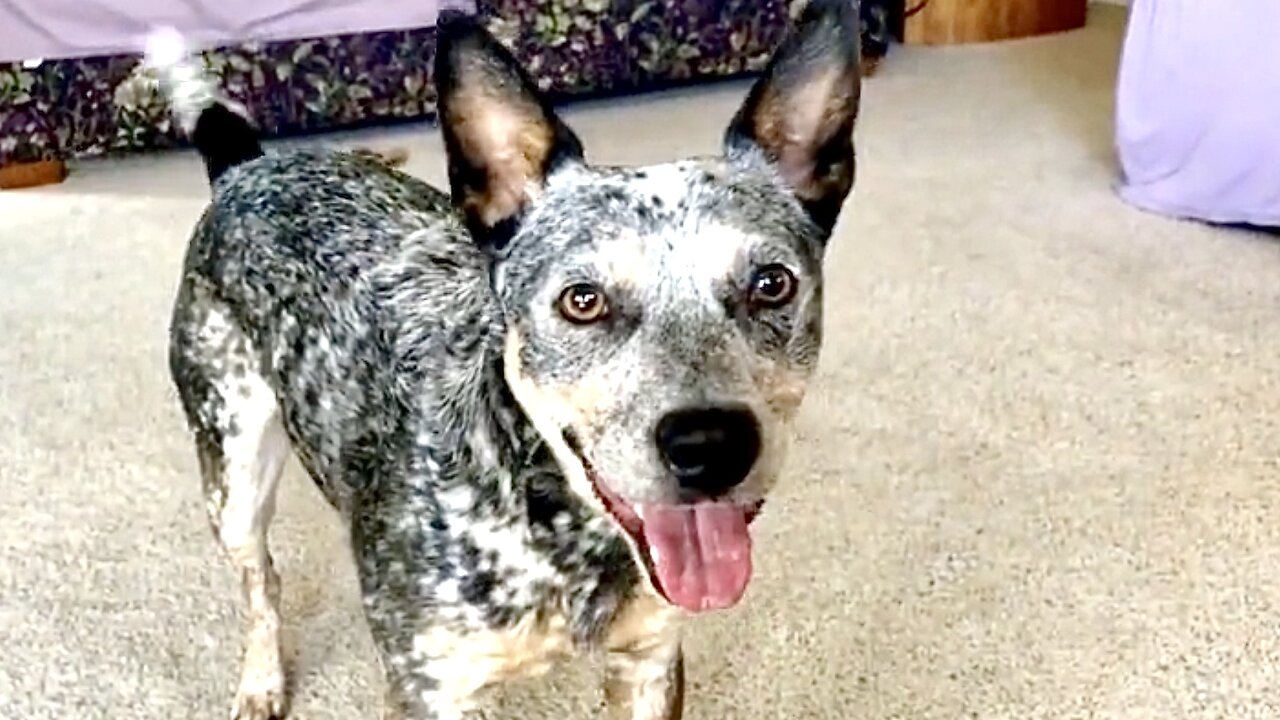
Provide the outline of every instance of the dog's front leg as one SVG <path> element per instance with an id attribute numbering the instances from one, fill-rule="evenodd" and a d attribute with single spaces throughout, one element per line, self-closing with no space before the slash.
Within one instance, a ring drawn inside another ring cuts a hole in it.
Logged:
<path id="1" fill-rule="evenodd" d="M 474 693 L 492 679 L 482 666 L 473 662 L 463 652 L 449 652 L 466 646 L 461 641 L 466 637 L 426 623 L 417 632 L 386 622 L 391 618 L 404 617 L 409 612 L 399 601 L 403 594 L 376 592 L 366 595 L 366 608 L 373 637 L 379 651 L 380 665 L 386 682 L 381 720 L 465 720 L 469 718 Z M 443 639 L 437 647 L 432 647 L 431 638 Z"/>
<path id="2" fill-rule="evenodd" d="M 669 637 L 662 642 L 608 650 L 606 662 L 605 694 L 611 720 L 681 720 L 683 713 L 684 691 L 683 656 L 678 637 Z"/>
<path id="3" fill-rule="evenodd" d="M 375 638 L 382 646 L 382 664 L 388 680 L 383 720 L 468 720 L 474 716 L 477 696 L 485 688 L 498 683 L 509 677 L 511 662 L 507 635 L 496 630 L 455 627 L 427 622 L 409 634 L 380 632 L 384 626 L 376 626 Z"/>
<path id="4" fill-rule="evenodd" d="M 391 678 L 384 700 L 383 720 L 465 720 L 471 717 L 471 689 L 448 687 L 419 675 L 411 680 Z"/>

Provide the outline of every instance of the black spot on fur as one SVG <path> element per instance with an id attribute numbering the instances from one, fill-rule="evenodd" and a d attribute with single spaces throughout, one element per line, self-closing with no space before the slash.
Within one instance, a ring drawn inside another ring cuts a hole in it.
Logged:
<path id="1" fill-rule="evenodd" d="M 205 162 L 207 177 L 212 184 L 231 168 L 262 156 L 263 152 L 257 133 L 247 120 L 221 104 L 215 104 L 203 111 L 198 118 L 191 139 Z"/>

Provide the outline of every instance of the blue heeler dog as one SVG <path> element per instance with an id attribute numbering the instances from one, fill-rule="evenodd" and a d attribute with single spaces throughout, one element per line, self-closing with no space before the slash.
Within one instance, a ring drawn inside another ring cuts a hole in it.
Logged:
<path id="1" fill-rule="evenodd" d="M 242 675 L 232 715 L 242 720 L 282 717 L 287 702 L 280 653 L 280 582 L 266 544 L 278 477 L 291 450 L 348 526 L 367 619 L 388 678 L 386 717 L 439 720 L 466 717 L 479 689 L 579 649 L 602 653 L 610 717 L 629 720 L 670 720 L 682 714 L 681 618 L 738 603 L 752 575 L 750 524 L 780 475 L 791 426 L 820 353 L 823 251 L 854 179 L 853 133 L 859 98 L 858 14 L 853 0 L 812 0 L 729 125 L 721 155 L 639 168 L 596 167 L 586 163 L 580 143 L 504 48 L 473 19 L 451 16 L 441 23 L 435 73 L 451 190 L 450 196 L 362 154 L 315 150 L 266 153 L 243 114 L 223 101 L 175 36 L 153 44 L 150 65 L 206 164 L 213 196 L 190 241 L 172 318 L 170 366 L 197 448 L 207 509 L 217 538 L 242 579 L 249 619 Z"/>

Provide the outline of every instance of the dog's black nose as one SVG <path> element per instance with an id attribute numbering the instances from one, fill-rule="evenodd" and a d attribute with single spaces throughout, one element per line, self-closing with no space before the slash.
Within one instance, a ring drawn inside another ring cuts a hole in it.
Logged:
<path id="1" fill-rule="evenodd" d="M 661 418 L 657 425 L 656 436 L 657 447 L 667 467 L 676 477 L 682 489 L 707 497 L 720 497 L 745 480 L 759 456 L 761 443 L 759 423 L 751 411 L 741 405 L 684 409 L 672 412 Z"/>

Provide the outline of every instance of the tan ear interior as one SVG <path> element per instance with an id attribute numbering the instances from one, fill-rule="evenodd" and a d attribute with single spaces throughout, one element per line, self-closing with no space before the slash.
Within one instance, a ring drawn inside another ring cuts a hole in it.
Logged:
<path id="1" fill-rule="evenodd" d="M 463 209 L 488 226 L 493 226 L 517 213 L 539 191 L 543 170 L 554 141 L 553 129 L 539 106 L 525 98 L 514 99 L 478 90 L 464 93 L 454 100 L 449 121 L 467 162 L 487 173 L 484 186 L 467 188 L 463 203 Z M 485 82 L 472 82 L 471 87 L 486 87 Z"/>
<path id="2" fill-rule="evenodd" d="M 753 119 L 757 143 L 773 157 L 784 177 L 802 200 L 817 200 L 830 190 L 830 183 L 839 179 L 819 175 L 820 153 L 848 124 L 857 103 L 857 66 L 850 68 L 829 68 L 802 78 L 792 78 L 782 83 L 771 83 L 761 96 Z"/>

